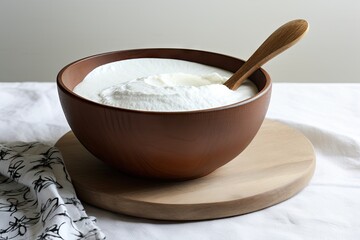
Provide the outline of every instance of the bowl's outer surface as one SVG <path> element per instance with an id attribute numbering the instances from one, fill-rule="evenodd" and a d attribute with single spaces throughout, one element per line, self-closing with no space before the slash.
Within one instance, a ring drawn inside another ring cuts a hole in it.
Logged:
<path id="1" fill-rule="evenodd" d="M 142 58 L 147 57 L 180 59 L 217 67 L 233 72 L 237 70 L 243 61 L 232 57 L 204 51 L 179 49 L 139 49 L 121 51 L 102 54 L 86 58 L 70 64 L 60 71 L 57 81 L 59 95 L 62 107 L 68 122 L 75 135 L 84 146 L 93 154 L 103 161 L 125 173 L 145 177 L 180 180 L 196 178 L 206 175 L 228 162 L 243 151 L 255 136 L 263 121 L 268 108 L 271 92 L 271 80 L 268 74 L 262 69 L 255 72 L 250 78 L 257 86 L 260 91 L 255 97 L 231 106 L 213 109 L 187 112 L 151 112 L 122 109 L 103 105 L 87 100 L 73 93 L 72 90 L 90 71 L 99 66 L 110 62 L 133 58 Z"/>

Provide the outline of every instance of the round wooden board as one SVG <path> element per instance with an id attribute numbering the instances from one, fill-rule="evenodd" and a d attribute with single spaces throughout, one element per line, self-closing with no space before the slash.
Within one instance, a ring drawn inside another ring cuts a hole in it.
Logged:
<path id="1" fill-rule="evenodd" d="M 165 220 L 199 220 L 219 218 L 238 215 L 251 212 L 265 208 L 285 200 L 295 195 L 307 185 L 313 174 L 315 167 L 315 155 L 313 147 L 309 140 L 299 132 L 281 123 L 275 121 L 265 120 L 257 135 L 244 152 L 227 164 L 207 176 L 193 180 L 178 182 L 170 182 L 140 179 L 124 175 L 95 158 L 81 145 L 72 132 L 66 134 L 54 145 L 61 150 L 67 168 L 78 196 L 81 200 L 95 206 L 115 212 L 145 218 Z"/>

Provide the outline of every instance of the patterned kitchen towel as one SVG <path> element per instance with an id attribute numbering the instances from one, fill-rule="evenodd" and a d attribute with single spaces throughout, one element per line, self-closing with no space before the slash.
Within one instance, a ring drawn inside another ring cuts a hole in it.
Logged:
<path id="1" fill-rule="evenodd" d="M 0 143 L 0 240 L 5 239 L 62 239 L 66 240 L 79 239 L 105 239 L 105 235 L 98 228 L 95 223 L 95 219 L 87 216 L 81 203 L 76 195 L 69 176 L 66 170 L 61 154 L 58 149 L 44 145 L 40 143 L 13 143 L 4 145 Z"/>

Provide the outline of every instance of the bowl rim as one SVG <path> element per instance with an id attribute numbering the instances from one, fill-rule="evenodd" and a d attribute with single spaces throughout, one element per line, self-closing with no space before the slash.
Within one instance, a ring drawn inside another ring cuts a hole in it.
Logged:
<path id="1" fill-rule="evenodd" d="M 129 49 L 114 51 L 107 52 L 91 55 L 74 61 L 66 65 L 61 69 L 57 75 L 56 79 L 57 85 L 64 93 L 72 96 L 83 102 L 100 107 L 104 107 L 109 109 L 129 112 L 147 114 L 162 114 L 171 115 L 176 114 L 183 115 L 181 114 L 200 113 L 221 111 L 234 108 L 240 106 L 244 105 L 257 100 L 271 90 L 272 85 L 272 81 L 270 75 L 261 66 L 257 71 L 261 72 L 265 77 L 266 81 L 263 89 L 253 96 L 238 102 L 218 107 L 186 111 L 153 111 L 130 109 L 107 105 L 96 102 L 83 97 L 75 93 L 64 84 L 62 80 L 62 77 L 65 71 L 70 67 L 78 63 L 91 59 L 107 55 L 117 54 L 122 52 L 141 51 L 145 51 L 149 50 L 154 51 L 160 50 L 158 51 L 191 51 L 201 53 L 207 53 L 217 55 L 221 57 L 225 57 L 230 58 L 244 62 L 244 60 L 232 56 L 219 53 L 215 52 L 193 49 L 179 48 L 138 48 L 134 49 Z M 132 58 L 127 59 L 136 59 L 136 57 Z M 92 70 L 98 67 L 103 65 L 99 65 Z M 171 58 L 163 58 L 166 59 L 173 59 Z M 206 65 L 208 64 L 200 63 Z"/>

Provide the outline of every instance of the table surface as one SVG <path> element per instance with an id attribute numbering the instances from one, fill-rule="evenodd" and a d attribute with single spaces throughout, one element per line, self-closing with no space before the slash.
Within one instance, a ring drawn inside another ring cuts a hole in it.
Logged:
<path id="1" fill-rule="evenodd" d="M 315 148 L 317 164 L 314 176 L 309 185 L 301 192 L 289 200 L 260 211 L 240 216 L 208 221 L 180 222 L 159 221 L 136 218 L 109 212 L 84 204 L 88 215 L 96 217 L 100 227 L 109 239 L 359 239 L 360 233 L 360 96 L 360 84 L 312 84 L 276 83 L 273 87 L 273 93 L 267 118 L 277 120 L 299 130 L 311 141 Z M 25 83 L 0 83 L 0 142 L 29 141 L 38 141 L 49 144 L 53 144 L 70 129 L 65 119 L 59 102 L 55 83 L 42 83 L 29 82 Z"/>

